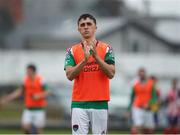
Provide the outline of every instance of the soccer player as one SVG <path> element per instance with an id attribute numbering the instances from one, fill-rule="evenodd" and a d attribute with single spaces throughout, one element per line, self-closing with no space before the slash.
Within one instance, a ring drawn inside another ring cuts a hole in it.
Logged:
<path id="1" fill-rule="evenodd" d="M 180 94 L 180 89 L 178 87 L 178 80 L 179 79 L 175 78 L 173 80 L 172 78 L 171 86 L 172 84 L 171 88 L 168 93 L 166 101 L 167 103 L 167 116 L 168 126 L 165 130 L 164 133 L 167 134 L 176 134 L 180 133 L 180 127 L 179 129 L 180 119 L 180 97 L 179 92 Z"/>
<path id="2" fill-rule="evenodd" d="M 158 78 L 156 76 L 152 75 L 153 76 L 149 76 L 151 77 L 149 78 L 153 80 L 155 85 L 156 85 L 156 91 L 157 99 L 157 103 L 153 105 L 152 106 L 151 108 L 153 109 L 151 109 L 154 113 L 154 120 L 156 128 L 158 125 L 159 127 L 159 117 L 158 112 L 160 108 L 161 102 L 161 96 L 160 98 L 161 94 L 161 91 L 159 87 L 157 86 L 158 80 Z"/>
<path id="3" fill-rule="evenodd" d="M 146 72 L 144 68 L 140 68 L 138 71 L 138 77 L 135 81 L 132 87 L 131 99 L 130 104 L 128 108 L 131 109 L 133 125 L 131 131 L 132 129 L 132 133 L 153 133 L 154 127 L 153 111 L 151 109 L 154 104 L 157 103 L 156 87 L 154 82 L 152 79 L 148 79 Z"/>
<path id="4" fill-rule="evenodd" d="M 43 129 L 45 125 L 45 108 L 47 103 L 45 98 L 49 95 L 51 94 L 48 90 L 48 88 L 46 84 L 43 81 L 42 77 L 36 73 L 36 66 L 32 64 L 29 64 L 27 67 L 27 75 L 24 79 L 23 86 L 22 86 L 11 93 L 1 98 L 0 102 L 2 105 L 7 103 L 21 96 L 22 95 L 24 95 L 24 98 L 25 108 L 22 115 L 22 127 L 24 131 L 24 133 L 28 134 L 31 133 L 32 124 L 36 129 L 38 134 L 42 134 L 43 133 Z"/>
<path id="5" fill-rule="evenodd" d="M 81 34 L 82 40 L 81 42 L 72 46 L 71 48 L 67 49 L 67 52 L 65 60 L 65 67 L 66 75 L 69 80 L 74 80 L 74 83 L 72 95 L 72 134 L 87 134 L 89 131 L 89 127 L 91 126 L 93 134 L 107 134 L 108 106 L 108 102 L 110 99 L 109 83 L 109 79 L 113 79 L 115 72 L 115 62 L 112 47 L 106 43 L 103 42 L 96 39 L 95 35 L 97 28 L 96 23 L 96 19 L 92 15 L 88 14 L 83 14 L 79 17 L 78 22 L 78 30 Z"/>

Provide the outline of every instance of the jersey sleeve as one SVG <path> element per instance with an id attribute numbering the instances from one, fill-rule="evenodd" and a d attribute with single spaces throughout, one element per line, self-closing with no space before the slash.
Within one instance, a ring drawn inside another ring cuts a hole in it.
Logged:
<path id="1" fill-rule="evenodd" d="M 47 91 L 49 88 L 47 84 L 43 84 L 42 86 L 43 90 Z"/>
<path id="2" fill-rule="evenodd" d="M 108 65 L 109 64 L 115 65 L 115 59 L 113 50 L 111 46 L 108 46 L 106 50 L 105 61 Z"/>
<path id="3" fill-rule="evenodd" d="M 64 70 L 65 70 L 67 66 L 75 66 L 76 65 L 73 54 L 72 49 L 73 48 L 68 48 L 66 51 L 66 55 L 65 59 Z"/>
<path id="4" fill-rule="evenodd" d="M 154 84 L 152 88 L 152 92 L 151 99 L 149 102 L 149 106 L 150 105 L 157 103 L 157 98 L 158 100 L 156 89 L 156 85 Z"/>
<path id="5" fill-rule="evenodd" d="M 41 86 L 44 91 L 46 91 L 50 88 L 49 87 L 44 79 L 42 79 L 41 82 Z"/>
<path id="6" fill-rule="evenodd" d="M 135 95 L 134 90 L 134 88 L 132 88 L 130 96 L 130 101 L 128 107 L 128 111 L 130 111 L 131 110 L 134 99 Z"/>

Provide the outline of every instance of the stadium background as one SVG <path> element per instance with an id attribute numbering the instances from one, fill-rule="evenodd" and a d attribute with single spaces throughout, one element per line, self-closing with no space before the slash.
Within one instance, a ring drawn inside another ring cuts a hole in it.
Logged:
<path id="1" fill-rule="evenodd" d="M 81 13 L 92 13 L 97 19 L 97 27 L 98 25 L 97 35 L 98 39 L 110 43 L 114 49 L 116 60 L 116 73 L 115 77 L 111 82 L 111 100 L 109 109 L 110 119 L 109 129 L 111 133 L 122 133 L 122 130 L 128 132 L 131 122 L 125 118 L 126 109 L 129 102 L 130 87 L 130 83 L 136 76 L 136 72 L 138 68 L 144 66 L 147 70 L 149 75 L 155 75 L 158 79 L 158 85 L 161 90 L 162 100 L 164 99 L 170 87 L 170 80 L 175 77 L 180 79 L 180 65 L 179 61 L 180 57 L 180 10 L 178 10 L 180 4 L 180 0 L 89 0 L 0 0 L 0 90 L 0 97 L 10 92 L 22 83 L 22 79 L 25 74 L 25 68 L 28 63 L 35 63 L 38 68 L 38 72 L 43 76 L 55 95 L 48 98 L 49 104 L 47 108 L 47 116 L 48 118 L 46 130 L 47 133 L 70 133 L 70 101 L 72 82 L 67 81 L 63 68 L 66 48 L 79 41 L 80 37 L 77 31 L 77 19 Z M 0 133 L 21 133 L 20 128 L 20 119 L 23 106 L 21 97 L 14 102 L 0 107 Z M 160 130 L 168 125 L 165 119 L 165 107 L 162 107 L 159 112 L 160 124 Z"/>

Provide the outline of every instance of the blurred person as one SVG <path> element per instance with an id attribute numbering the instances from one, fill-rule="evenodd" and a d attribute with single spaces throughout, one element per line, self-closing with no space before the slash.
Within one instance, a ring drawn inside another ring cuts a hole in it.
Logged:
<path id="1" fill-rule="evenodd" d="M 167 114 L 168 124 L 168 128 L 165 129 L 164 133 L 167 134 L 173 134 L 180 133 L 179 129 L 180 115 L 180 94 L 179 96 L 180 90 L 178 88 L 178 82 L 177 78 L 173 78 L 171 84 L 171 88 L 168 93 L 167 96 L 166 103 L 167 101 Z"/>
<path id="2" fill-rule="evenodd" d="M 115 72 L 115 62 L 112 47 L 105 43 L 96 39 L 95 34 L 97 29 L 96 20 L 92 15 L 88 14 L 83 14 L 79 17 L 78 22 L 78 30 L 81 34 L 82 40 L 81 42 L 73 46 L 67 50 L 65 62 L 65 67 L 66 75 L 69 80 L 74 80 L 74 83 L 72 95 L 72 102 L 71 106 L 72 110 L 72 134 L 88 134 L 90 125 L 91 126 L 93 134 L 107 134 L 108 108 L 108 102 L 110 99 L 109 83 L 109 79 L 113 79 Z"/>
<path id="3" fill-rule="evenodd" d="M 155 84 L 153 80 L 147 77 L 146 72 L 147 71 L 143 68 L 140 68 L 138 71 L 138 77 L 134 82 L 132 87 L 131 100 L 129 105 L 128 110 L 131 111 L 132 121 L 132 127 L 131 131 L 133 134 L 146 133 L 153 133 L 154 131 L 155 123 L 154 125 L 153 112 L 151 109 L 151 106 L 155 103 L 157 102 L 156 88 Z"/>
<path id="4" fill-rule="evenodd" d="M 25 108 L 23 111 L 21 123 L 23 131 L 27 134 L 31 133 L 32 126 L 33 127 L 35 127 L 38 134 L 42 134 L 43 133 L 43 129 L 45 125 L 46 116 L 45 112 L 45 108 L 47 104 L 47 102 L 45 98 L 51 94 L 49 90 L 48 91 L 48 86 L 44 83 L 42 78 L 41 76 L 37 74 L 36 67 L 34 64 L 29 64 L 26 69 L 26 74 L 27 74 L 24 79 L 23 85 L 15 90 L 11 93 L 7 95 L 2 97 L 0 100 L 0 104 L 3 105 L 4 105 L 13 100 L 23 95 L 24 96 L 24 100 Z"/>
<path id="5" fill-rule="evenodd" d="M 151 109 L 154 113 L 154 120 L 156 127 L 159 125 L 158 110 L 159 112 L 161 101 L 161 96 L 160 98 L 161 91 L 159 87 L 157 86 L 158 80 L 159 79 L 155 76 L 153 75 L 149 77 L 151 78 L 150 79 L 154 80 L 154 84 L 156 85 L 156 92 L 157 98 L 157 102 L 152 105 L 151 108 Z"/>

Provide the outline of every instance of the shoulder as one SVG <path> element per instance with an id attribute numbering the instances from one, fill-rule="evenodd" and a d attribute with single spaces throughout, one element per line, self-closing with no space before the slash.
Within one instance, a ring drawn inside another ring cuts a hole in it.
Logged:
<path id="1" fill-rule="evenodd" d="M 22 81 L 22 85 L 25 86 L 26 85 L 28 81 L 28 77 L 26 76 L 25 76 Z"/>
<path id="2" fill-rule="evenodd" d="M 23 81 L 24 83 L 28 81 L 29 79 L 30 78 L 26 75 L 23 79 Z"/>
<path id="3" fill-rule="evenodd" d="M 111 45 L 105 42 L 101 41 L 98 40 L 98 45 L 101 47 L 105 47 L 108 48 L 106 47 L 112 48 Z"/>
<path id="4" fill-rule="evenodd" d="M 36 77 L 37 79 L 42 80 L 43 78 L 41 75 L 37 74 Z"/>
<path id="5" fill-rule="evenodd" d="M 71 49 L 74 49 L 72 50 L 77 49 L 82 47 L 82 44 L 81 43 L 77 43 L 77 44 L 72 45 Z"/>
<path id="6" fill-rule="evenodd" d="M 135 78 L 135 79 L 131 81 L 131 86 L 134 87 L 140 83 L 138 82 L 140 82 L 138 78 Z"/>
<path id="7" fill-rule="evenodd" d="M 66 54 L 73 54 L 73 52 L 78 50 L 78 49 L 82 47 L 82 44 L 80 43 L 76 43 L 78 44 L 74 44 L 70 47 L 66 49 Z"/>
<path id="8" fill-rule="evenodd" d="M 42 84 L 45 84 L 45 82 L 44 78 L 40 75 L 38 75 L 40 74 L 36 75 L 36 79 Z"/>
<path id="9" fill-rule="evenodd" d="M 39 81 L 43 81 L 43 77 L 41 75 L 37 74 L 35 77 L 35 79 Z"/>
<path id="10" fill-rule="evenodd" d="M 102 41 L 98 41 L 98 46 L 103 49 L 106 50 L 106 54 L 108 52 L 112 53 L 113 51 L 113 49 L 111 45 L 107 43 Z"/>
<path id="11" fill-rule="evenodd" d="M 136 76 L 135 78 L 133 78 L 130 82 L 129 80 L 128 85 L 129 89 L 132 89 L 133 88 L 138 84 L 139 80 Z"/>

